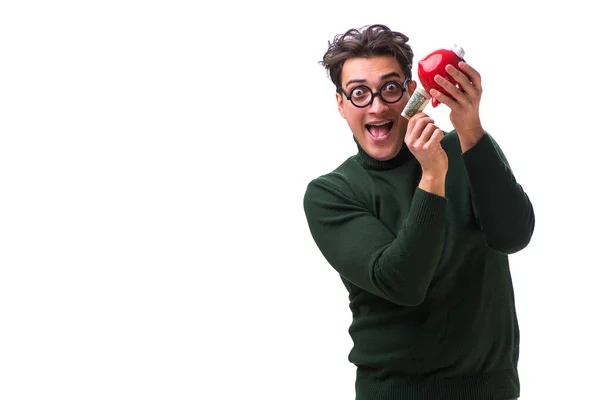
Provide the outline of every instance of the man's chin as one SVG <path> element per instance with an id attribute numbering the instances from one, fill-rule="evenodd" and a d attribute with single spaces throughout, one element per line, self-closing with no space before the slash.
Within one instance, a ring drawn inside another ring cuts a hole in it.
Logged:
<path id="1" fill-rule="evenodd" d="M 398 154 L 399 150 L 396 146 L 390 145 L 384 146 L 385 147 L 377 146 L 368 146 L 368 149 L 365 149 L 370 156 L 375 159 L 381 161 L 385 161 L 389 160 L 393 158 Z"/>

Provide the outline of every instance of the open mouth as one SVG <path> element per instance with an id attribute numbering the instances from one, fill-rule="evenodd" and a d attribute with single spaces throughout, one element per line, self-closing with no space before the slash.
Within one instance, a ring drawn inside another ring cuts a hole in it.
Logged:
<path id="1" fill-rule="evenodd" d="M 365 126 L 369 133 L 371 137 L 374 141 L 381 141 L 387 139 L 389 136 L 393 123 L 392 121 L 385 121 L 371 124 L 366 124 Z"/>

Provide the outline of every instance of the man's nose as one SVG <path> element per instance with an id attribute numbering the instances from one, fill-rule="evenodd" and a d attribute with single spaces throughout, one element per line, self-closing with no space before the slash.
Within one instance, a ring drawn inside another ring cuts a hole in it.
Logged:
<path id="1" fill-rule="evenodd" d="M 388 108 L 388 106 L 379 95 L 374 97 L 373 101 L 370 107 L 370 112 L 374 114 L 377 114 L 386 111 Z"/>

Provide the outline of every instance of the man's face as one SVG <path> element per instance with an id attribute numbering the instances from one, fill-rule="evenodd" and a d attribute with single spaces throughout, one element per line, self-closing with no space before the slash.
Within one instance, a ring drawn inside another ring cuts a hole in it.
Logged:
<path id="1" fill-rule="evenodd" d="M 380 96 L 376 96 L 368 107 L 361 108 L 357 107 L 342 94 L 336 94 L 339 113 L 346 120 L 356 139 L 364 151 L 372 157 L 378 160 L 388 160 L 398 155 L 403 143 L 408 121 L 400 115 L 416 86 L 416 82 L 410 82 L 409 87 L 402 94 L 400 100 L 392 104 L 385 103 Z M 374 93 L 382 91 L 382 95 L 389 98 L 393 97 L 393 91 L 397 89 L 393 82 L 389 85 L 381 86 L 385 83 L 392 81 L 404 84 L 405 76 L 397 60 L 390 56 L 378 56 L 367 58 L 353 58 L 346 61 L 342 69 L 341 82 L 342 88 L 347 94 L 352 95 L 353 90 L 359 86 L 367 86 Z M 359 100 L 364 91 L 359 90 L 354 93 Z"/>

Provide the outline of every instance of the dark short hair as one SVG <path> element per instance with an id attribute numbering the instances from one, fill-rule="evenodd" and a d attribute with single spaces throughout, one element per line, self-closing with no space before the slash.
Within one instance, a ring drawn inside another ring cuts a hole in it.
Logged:
<path id="1" fill-rule="evenodd" d="M 324 66 L 336 88 L 341 87 L 341 79 L 342 69 L 345 61 L 351 58 L 362 57 L 369 57 L 385 55 L 392 56 L 397 60 L 407 79 L 412 77 L 411 69 L 414 55 L 410 45 L 407 44 L 409 38 L 402 33 L 393 31 L 385 25 L 378 24 L 363 27 L 358 29 L 354 28 L 349 30 L 343 34 L 336 35 L 332 43 L 330 41 L 328 49 L 319 63 Z"/>

